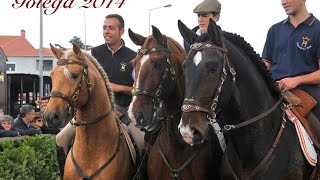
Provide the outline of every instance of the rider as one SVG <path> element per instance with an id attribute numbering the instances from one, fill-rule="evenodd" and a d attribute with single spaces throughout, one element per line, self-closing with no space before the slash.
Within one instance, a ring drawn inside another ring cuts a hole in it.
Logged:
<path id="1" fill-rule="evenodd" d="M 318 103 L 312 111 L 319 120 L 320 116 L 320 69 L 319 71 L 320 63 L 320 22 L 314 15 L 308 12 L 305 4 L 306 0 L 282 0 L 281 3 L 288 17 L 285 19 L 275 24 L 269 29 L 262 55 L 263 61 L 272 74 L 273 79 L 276 81 L 280 89 L 287 91 L 296 88 L 302 89 L 312 96 Z M 314 127 L 320 127 L 320 125 L 318 125 Z"/>
<path id="2" fill-rule="evenodd" d="M 194 8 L 193 12 L 196 13 L 197 13 L 198 19 L 198 26 L 192 29 L 195 32 L 199 35 L 200 35 L 207 32 L 207 29 L 209 24 L 209 20 L 210 18 L 214 21 L 216 22 L 219 21 L 220 17 L 221 5 L 219 1 L 215 0 L 205 0 L 199 4 Z M 190 49 L 190 45 L 185 41 L 184 42 L 184 48 L 187 53 L 188 53 Z"/>

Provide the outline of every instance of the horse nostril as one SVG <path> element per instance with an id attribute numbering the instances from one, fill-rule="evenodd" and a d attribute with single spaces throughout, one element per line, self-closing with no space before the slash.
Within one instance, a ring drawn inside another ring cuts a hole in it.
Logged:
<path id="1" fill-rule="evenodd" d="M 193 140 L 194 144 L 199 144 L 203 141 L 203 137 L 201 133 L 195 128 L 191 128 L 191 129 L 193 132 Z"/>
<path id="2" fill-rule="evenodd" d="M 138 112 L 137 115 L 137 119 L 138 123 L 143 124 L 144 118 L 143 113 L 142 112 Z"/>

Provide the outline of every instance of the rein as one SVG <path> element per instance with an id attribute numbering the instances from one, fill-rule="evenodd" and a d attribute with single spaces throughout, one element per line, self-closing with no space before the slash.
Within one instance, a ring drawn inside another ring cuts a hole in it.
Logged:
<path id="1" fill-rule="evenodd" d="M 175 169 L 171 167 L 168 160 L 164 154 L 162 149 L 158 141 L 157 146 L 157 147 L 162 159 L 166 165 L 170 170 L 171 172 L 171 176 L 173 179 L 177 179 L 179 178 L 181 173 L 186 166 L 196 157 L 201 150 L 205 143 L 201 143 L 201 144 L 194 153 L 190 156 L 189 157 L 180 167 Z"/>
<path id="2" fill-rule="evenodd" d="M 91 180 L 94 176 L 98 175 L 101 171 L 109 165 L 115 157 L 118 152 L 119 152 L 121 141 L 121 137 L 122 137 L 119 123 L 117 122 L 118 127 L 119 131 L 119 135 L 117 140 L 117 144 L 115 149 L 111 157 L 91 175 L 89 176 L 85 176 L 79 165 L 75 159 L 74 156 L 73 152 L 73 148 L 71 146 L 70 152 L 71 150 L 71 158 L 74 165 L 78 173 L 81 177 L 84 180 Z"/>

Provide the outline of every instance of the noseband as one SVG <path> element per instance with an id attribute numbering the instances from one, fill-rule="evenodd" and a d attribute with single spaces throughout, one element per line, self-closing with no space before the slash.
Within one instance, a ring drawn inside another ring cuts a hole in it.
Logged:
<path id="1" fill-rule="evenodd" d="M 170 75 L 170 79 L 173 80 L 174 80 L 176 75 L 175 70 L 171 67 L 171 63 L 169 55 L 167 55 L 166 66 L 162 77 L 159 84 L 156 89 L 150 92 L 151 91 L 144 90 L 138 87 L 134 87 L 132 90 L 132 96 L 136 96 L 140 95 L 152 97 L 153 98 L 154 106 L 155 111 L 159 106 L 160 98 L 162 94 L 163 88 L 163 83 L 168 76 L 169 73 Z M 170 54 L 171 52 L 172 51 L 168 48 L 143 48 L 138 50 L 138 55 L 142 55 L 141 56 L 154 53 L 163 52 Z"/>

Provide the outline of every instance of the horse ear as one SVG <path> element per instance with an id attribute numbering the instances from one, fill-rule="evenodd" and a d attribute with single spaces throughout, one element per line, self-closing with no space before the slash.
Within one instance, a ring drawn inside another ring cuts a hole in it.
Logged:
<path id="1" fill-rule="evenodd" d="M 76 55 L 78 58 L 83 59 L 84 57 L 80 48 L 78 44 L 74 43 L 72 43 L 73 47 L 73 51 Z"/>
<path id="2" fill-rule="evenodd" d="M 157 40 L 158 43 L 166 47 L 167 45 L 165 39 L 165 38 L 158 28 L 152 25 L 152 33 L 153 37 Z"/>
<path id="3" fill-rule="evenodd" d="M 185 25 L 182 21 L 178 20 L 178 27 L 181 35 L 186 42 L 190 45 L 194 43 L 198 38 L 199 36 Z"/>
<path id="4" fill-rule="evenodd" d="M 135 33 L 134 33 L 129 27 L 128 32 L 130 38 L 136 45 L 141 46 L 142 46 L 146 39 L 146 37 L 140 35 Z"/>
<path id="5" fill-rule="evenodd" d="M 64 54 L 64 53 L 61 49 L 55 48 L 50 42 L 50 46 L 52 53 L 53 51 L 53 55 L 59 60 L 60 59 L 62 59 L 62 58 Z"/>
<path id="6" fill-rule="evenodd" d="M 219 28 L 214 21 L 210 18 L 208 28 L 208 34 L 210 38 L 213 43 L 214 44 L 218 46 L 221 46 L 222 48 L 222 41 L 220 32 Z"/>

